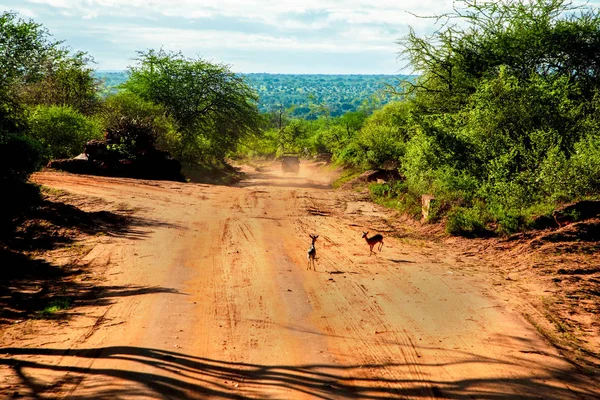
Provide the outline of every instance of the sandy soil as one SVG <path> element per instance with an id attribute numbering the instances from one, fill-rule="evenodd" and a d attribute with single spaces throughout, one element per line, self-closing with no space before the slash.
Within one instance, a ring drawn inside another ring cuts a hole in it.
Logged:
<path id="1" fill-rule="evenodd" d="M 76 263 L 88 271 L 78 278 L 93 295 L 93 301 L 81 301 L 55 319 L 19 321 L 1 329 L 0 346 L 0 397 L 91 399 L 184 399 L 413 398 L 538 399 L 599 398 L 598 384 L 575 368 L 523 318 L 518 300 L 504 298 L 483 268 L 465 267 L 463 248 L 447 243 L 415 239 L 393 226 L 390 213 L 367 201 L 356 192 L 331 190 L 332 177 L 312 165 L 302 164 L 300 175 L 282 175 L 276 165 L 246 169 L 249 179 L 234 187 L 80 176 L 45 171 L 34 176 L 34 182 L 69 193 L 87 207 L 106 207 L 135 216 L 132 225 L 117 232 L 99 232 L 85 240 Z M 360 237 L 363 230 L 385 235 L 383 251 L 370 257 L 367 243 Z M 307 270 L 306 251 L 310 244 L 309 234 L 318 234 L 316 271 Z"/>

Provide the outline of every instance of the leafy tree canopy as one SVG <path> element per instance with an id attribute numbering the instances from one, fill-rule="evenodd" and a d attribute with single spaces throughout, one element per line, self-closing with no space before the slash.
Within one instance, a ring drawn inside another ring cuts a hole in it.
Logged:
<path id="1" fill-rule="evenodd" d="M 488 79 L 497 76 L 500 66 L 523 82 L 533 74 L 549 79 L 565 76 L 581 88 L 582 95 L 589 98 L 600 86 L 600 13 L 596 8 L 574 5 L 570 0 L 504 0 L 496 2 L 462 0 L 455 2 L 454 13 L 433 17 L 442 25 L 433 35 L 419 37 L 412 28 L 408 35 L 397 42 L 401 47 L 401 55 L 423 76 L 414 85 L 410 80 L 405 83 L 414 91 L 420 92 L 431 110 L 438 112 L 455 111 L 466 104 L 469 95 L 474 93 L 481 79 Z"/>
<path id="2" fill-rule="evenodd" d="M 18 116 L 22 105 L 70 106 L 89 115 L 97 105 L 96 87 L 98 82 L 92 75 L 92 70 L 88 65 L 92 60 L 85 52 L 72 52 L 59 41 L 53 40 L 48 30 L 36 22 L 20 20 L 15 13 L 5 12 L 0 15 L 0 87 L 0 115 L 6 127 L 14 130 L 20 123 Z"/>
<path id="3" fill-rule="evenodd" d="M 183 161 L 194 163 L 218 162 L 234 147 L 241 138 L 259 131 L 263 122 L 256 105 L 257 97 L 247 84 L 244 78 L 231 72 L 228 66 L 220 64 L 214 64 L 204 60 L 186 58 L 180 53 L 151 50 L 139 53 L 138 64 L 130 68 L 130 78 L 123 86 L 143 99 L 163 106 L 181 134 L 180 153 L 176 155 Z"/>

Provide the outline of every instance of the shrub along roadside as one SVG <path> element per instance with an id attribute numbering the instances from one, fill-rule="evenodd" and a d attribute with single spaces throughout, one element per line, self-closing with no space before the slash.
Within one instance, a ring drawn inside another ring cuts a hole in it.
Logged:
<path id="1" fill-rule="evenodd" d="M 373 188 L 373 196 L 385 202 L 390 198 L 401 199 L 429 194 L 436 196 L 431 221 L 445 221 L 448 233 L 471 236 L 493 233 L 504 235 L 533 226 L 540 219 L 547 220 L 562 204 L 600 197 L 600 10 L 592 5 L 576 6 L 568 0 L 505 0 L 498 2 L 478 2 L 467 0 L 458 2 L 451 18 L 463 24 L 444 24 L 430 37 L 418 37 L 414 31 L 399 41 L 405 57 L 422 75 L 415 81 L 405 82 L 405 119 L 390 121 L 402 134 L 382 132 L 387 123 L 377 121 L 377 129 L 364 129 L 376 122 L 372 115 L 342 151 L 333 157 L 356 165 L 369 164 L 374 152 L 383 155 L 369 167 L 381 168 L 385 162 L 397 162 L 404 181 L 400 193 Z M 412 204 L 399 201 L 395 204 L 411 214 Z M 356 139 L 370 134 L 371 142 Z M 378 146 L 388 140 L 395 145 Z M 379 149 L 399 151 L 387 154 Z"/>
<path id="2" fill-rule="evenodd" d="M 82 152 L 87 142 L 94 139 L 100 139 L 103 135 L 102 130 L 102 125 L 98 119 L 84 116 L 69 106 L 38 106 L 31 113 L 29 120 L 29 135 L 40 143 L 42 147 L 45 160 L 53 159 L 70 158 L 75 156 Z"/>

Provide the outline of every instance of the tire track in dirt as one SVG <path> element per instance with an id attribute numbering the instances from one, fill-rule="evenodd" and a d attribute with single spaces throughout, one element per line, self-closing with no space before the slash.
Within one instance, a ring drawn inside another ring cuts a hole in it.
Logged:
<path id="1" fill-rule="evenodd" d="M 465 276 L 450 248 L 422 247 L 409 239 L 386 237 L 383 251 L 371 257 L 360 233 L 362 227 L 390 228 L 384 211 L 349 193 L 328 190 L 329 178 L 303 164 L 300 176 L 284 176 L 272 170 L 249 171 L 248 179 L 237 187 L 144 182 L 121 179 L 79 177 L 41 173 L 40 179 L 49 185 L 139 208 L 138 216 L 158 222 L 143 228 L 143 234 L 115 239 L 106 285 L 126 288 L 137 285 L 145 290 L 114 297 L 105 319 L 109 321 L 66 355 L 52 357 L 53 348 L 3 349 L 3 353 L 25 366 L 24 377 L 56 388 L 56 396 L 73 399 L 144 398 L 199 399 L 224 398 L 283 398 L 287 399 L 340 398 L 483 398 L 594 398 L 596 387 L 581 377 L 518 316 L 492 295 L 485 276 Z M 309 245 L 308 233 L 317 233 L 317 271 L 306 270 L 306 251 Z M 75 391 L 66 381 L 72 378 L 78 379 Z"/>
<path id="2" fill-rule="evenodd" d="M 349 264 L 354 268 L 354 261 L 338 251 L 338 247 L 329 235 L 319 230 L 311 229 L 307 225 L 318 226 L 322 231 L 324 223 L 308 217 L 297 220 L 296 224 L 303 237 L 314 231 L 320 235 L 321 243 L 317 245 L 318 265 L 319 271 L 333 277 L 324 279 L 318 275 L 317 285 L 307 292 L 316 314 L 320 314 L 324 332 L 329 336 L 344 340 L 347 353 L 353 355 L 353 362 L 359 365 L 377 365 L 368 374 L 354 376 L 347 376 L 342 383 L 349 387 L 361 387 L 364 379 L 380 379 L 382 375 L 399 381 L 400 375 L 387 365 L 396 364 L 400 358 L 408 365 L 410 376 L 423 383 L 425 380 L 416 361 L 416 353 L 404 349 L 410 349 L 410 340 L 401 336 L 394 338 L 402 345 L 397 352 L 387 348 L 383 348 L 370 330 L 366 326 L 375 325 L 382 331 L 390 331 L 390 327 L 382 316 L 383 312 L 376 303 L 368 302 L 361 303 L 355 299 L 365 299 L 366 291 L 356 280 L 353 275 L 346 272 L 343 266 Z M 299 196 L 303 201 L 302 207 L 308 209 L 310 214 L 322 217 L 331 213 L 319 205 L 309 193 Z M 402 384 L 388 384 L 389 395 L 402 395 Z M 347 240 L 352 236 L 339 227 L 334 230 L 336 240 Z M 335 315 L 336 323 L 327 322 Z M 339 332 L 339 326 L 344 327 L 344 332 Z M 343 364 L 349 360 L 337 359 Z M 426 396 L 433 393 L 425 389 Z M 365 319 L 369 320 L 370 324 L 365 324 Z M 357 313 L 359 306 L 363 311 Z M 369 370 L 362 367 L 362 372 Z M 360 319 L 355 317 L 360 314 Z"/>
<path id="3" fill-rule="evenodd" d="M 332 336 L 340 337 L 334 326 L 344 326 L 358 344 L 345 344 L 351 354 L 369 353 L 359 363 L 386 365 L 391 360 L 404 360 L 405 368 L 385 366 L 385 374 L 392 377 L 400 394 L 439 397 L 446 391 L 456 390 L 446 382 L 470 374 L 475 385 L 481 376 L 481 385 L 496 385 L 485 383 L 486 377 L 496 376 L 500 372 L 506 375 L 504 381 L 519 380 L 527 369 L 516 368 L 520 363 L 533 366 L 532 361 L 515 358 L 507 361 L 502 346 L 506 346 L 514 356 L 517 344 L 499 336 L 498 328 L 487 336 L 483 320 L 506 320 L 508 326 L 515 326 L 514 318 L 506 319 L 481 299 L 474 299 L 474 289 L 461 289 L 452 275 L 453 287 L 447 281 L 446 271 L 428 260 L 434 255 L 425 250 L 420 256 L 413 248 L 408 259 L 393 246 L 384 247 L 384 252 L 375 257 L 361 257 L 356 245 L 345 246 L 342 250 L 331 238 L 340 243 L 353 243 L 356 239 L 351 226 L 356 225 L 356 220 L 340 224 L 340 218 L 328 219 L 323 205 L 315 205 L 315 200 L 307 194 L 306 206 L 309 215 L 297 222 L 302 233 L 315 230 L 307 227 L 317 225 L 315 218 L 320 220 L 320 233 L 330 244 L 325 246 L 328 252 L 325 256 L 320 252 L 320 269 L 328 271 L 333 278 L 317 280 L 319 284 L 311 294 L 314 303 L 329 304 L 329 311 L 316 307 L 317 313 L 324 313 L 327 321 L 323 329 Z M 438 318 L 434 326 L 415 317 L 419 315 L 445 315 L 435 311 L 436 306 L 446 311 L 446 315 L 456 316 L 465 315 L 460 319 L 474 321 L 478 328 L 460 327 L 474 322 L 446 324 L 447 318 Z M 375 291 L 374 295 L 367 291 L 365 274 L 373 280 L 387 279 L 390 283 Z M 388 294 L 395 293 L 410 294 L 414 310 L 408 313 L 402 311 L 405 299 Z M 432 380 L 431 368 L 428 362 L 433 357 L 442 361 L 436 371 L 437 381 Z M 512 394 L 519 393 L 521 388 L 508 385 L 503 389 Z M 426 280 L 427 293 L 414 284 L 420 280 Z M 526 332 L 520 327 L 517 331 L 525 337 L 536 336 L 534 332 Z M 502 343 L 499 352 L 493 349 L 494 339 Z M 360 324 L 356 323 L 357 308 L 362 310 Z M 335 316 L 343 322 L 333 324 L 330 319 Z M 320 211 L 318 217 L 312 217 L 315 208 Z M 420 344 L 424 340 L 429 343 L 428 348 Z M 475 343 L 481 350 L 472 352 Z M 385 344 L 393 344 L 395 349 L 386 348 Z M 393 238 L 385 243 L 398 244 Z M 333 294 L 334 286 L 342 293 Z M 538 337 L 536 346 L 543 345 Z M 409 378 L 406 386 L 400 383 Z M 492 312 L 481 312 L 485 308 Z M 380 369 L 374 375 L 383 373 Z M 361 268 L 361 258 L 365 266 Z"/>

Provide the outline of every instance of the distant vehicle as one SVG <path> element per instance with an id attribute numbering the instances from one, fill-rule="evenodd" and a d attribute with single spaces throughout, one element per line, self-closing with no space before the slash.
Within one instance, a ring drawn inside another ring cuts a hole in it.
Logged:
<path id="1" fill-rule="evenodd" d="M 282 156 L 281 160 L 282 168 L 282 172 L 289 172 L 293 173 L 298 174 L 299 170 L 300 162 L 299 158 L 297 154 L 293 154 L 287 153 Z"/>

